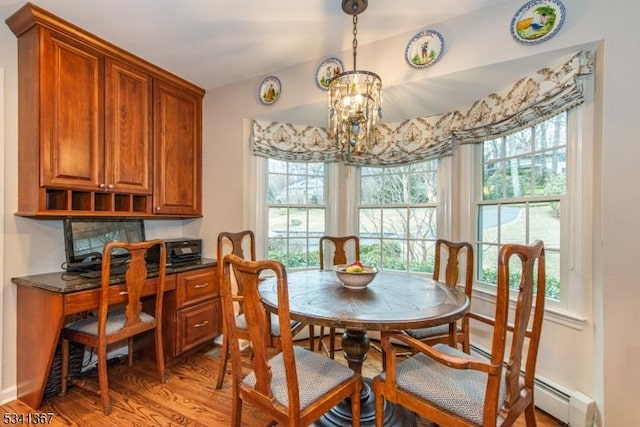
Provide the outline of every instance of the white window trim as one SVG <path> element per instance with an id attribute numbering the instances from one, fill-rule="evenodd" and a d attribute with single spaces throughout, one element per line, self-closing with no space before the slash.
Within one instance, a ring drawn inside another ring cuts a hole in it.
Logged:
<path id="1" fill-rule="evenodd" d="M 593 201 L 593 154 L 594 136 L 592 122 L 587 118 L 593 117 L 593 103 L 587 98 L 584 104 L 568 111 L 567 122 L 568 135 L 567 142 L 567 157 L 571 163 L 567 177 L 567 191 L 565 207 L 560 214 L 563 225 L 561 233 L 561 245 L 564 249 L 561 253 L 561 262 L 568 267 L 561 272 L 562 288 L 561 300 L 558 304 L 548 299 L 545 308 L 545 319 L 580 331 L 592 315 L 590 310 L 593 291 L 592 249 L 593 235 L 592 219 Z M 461 186 L 460 199 L 460 206 L 470 206 L 470 211 L 466 221 L 461 221 L 460 235 L 463 240 L 475 242 L 477 238 L 477 211 L 475 183 L 482 182 L 482 172 L 479 166 L 482 154 L 481 145 L 461 146 L 457 153 L 460 161 L 455 164 L 459 167 L 459 173 L 453 175 L 460 177 Z M 491 303 L 495 300 L 495 290 L 493 286 L 476 281 L 474 273 L 474 287 L 473 298 Z M 591 89 L 585 88 L 585 94 L 592 93 Z"/>

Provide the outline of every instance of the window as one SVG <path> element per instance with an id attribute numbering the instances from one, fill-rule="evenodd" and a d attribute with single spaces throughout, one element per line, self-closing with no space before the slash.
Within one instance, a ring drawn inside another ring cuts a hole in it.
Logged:
<path id="1" fill-rule="evenodd" d="M 438 204 L 437 175 L 438 160 L 425 162 L 401 167 L 378 168 L 364 167 L 360 170 L 359 186 L 358 223 L 360 242 L 360 257 L 366 265 L 375 265 L 383 269 L 418 272 L 433 272 L 434 244 L 437 234 L 436 212 Z"/>
<path id="2" fill-rule="evenodd" d="M 325 232 L 326 205 L 325 198 L 325 166 L 321 163 L 299 163 L 267 159 L 267 202 L 268 258 L 279 260 L 288 268 L 302 268 L 319 266 L 319 239 Z"/>
<path id="3" fill-rule="evenodd" d="M 565 208 L 567 187 L 567 113 L 561 113 L 539 124 L 510 135 L 484 142 L 480 153 L 482 176 L 479 201 L 477 208 L 477 280 L 494 285 L 497 281 L 497 255 L 500 247 L 507 243 L 529 244 L 538 239 L 545 243 L 546 280 L 546 294 L 549 299 L 558 301 L 561 297 L 561 253 L 566 247 L 561 244 L 562 212 Z M 512 271 L 510 281 L 513 286 L 518 286 L 520 271 Z"/>

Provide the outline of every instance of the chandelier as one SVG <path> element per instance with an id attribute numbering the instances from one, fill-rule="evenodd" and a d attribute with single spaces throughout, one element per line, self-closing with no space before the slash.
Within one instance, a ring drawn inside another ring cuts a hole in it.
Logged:
<path id="1" fill-rule="evenodd" d="M 369 71 L 357 70 L 356 66 L 357 46 L 357 29 L 358 15 L 367 8 L 368 0 L 342 0 L 342 10 L 353 17 L 353 70 L 343 72 L 332 79 L 328 90 L 329 136 L 336 139 L 337 143 L 341 147 L 347 159 L 353 151 L 357 153 L 369 150 L 373 146 L 374 138 L 374 128 L 382 114 L 381 103 L 382 81 L 378 75 Z"/>

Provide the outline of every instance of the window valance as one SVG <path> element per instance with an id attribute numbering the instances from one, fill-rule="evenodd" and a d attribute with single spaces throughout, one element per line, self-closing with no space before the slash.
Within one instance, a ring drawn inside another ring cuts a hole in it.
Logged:
<path id="1" fill-rule="evenodd" d="M 306 162 L 329 162 L 344 161 L 348 164 L 362 166 L 393 166 L 418 162 L 451 155 L 454 137 L 462 144 L 479 142 L 512 133 L 545 120 L 549 117 L 582 103 L 584 98 L 581 76 L 593 73 L 594 51 L 580 51 L 555 67 L 542 69 L 533 74 L 523 78 L 510 87 L 498 93 L 493 93 L 463 109 L 440 115 L 412 119 L 394 123 L 381 124 L 376 127 L 374 147 L 369 152 L 361 154 L 352 153 L 350 159 L 345 159 L 335 140 L 330 139 L 325 128 L 284 123 L 252 121 L 250 141 L 252 152 L 256 155 L 282 160 Z"/>

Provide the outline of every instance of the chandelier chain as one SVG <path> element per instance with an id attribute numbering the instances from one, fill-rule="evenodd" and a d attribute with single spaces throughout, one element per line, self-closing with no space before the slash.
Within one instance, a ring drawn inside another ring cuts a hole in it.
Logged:
<path id="1" fill-rule="evenodd" d="M 357 69 L 356 65 L 357 47 L 358 44 L 357 39 L 357 29 L 358 15 L 354 13 L 353 18 L 353 36 L 354 36 L 352 44 L 353 48 L 353 69 L 355 70 Z"/>

